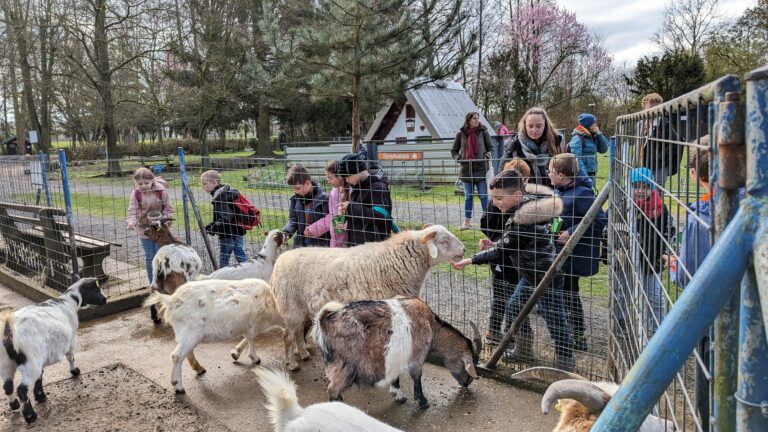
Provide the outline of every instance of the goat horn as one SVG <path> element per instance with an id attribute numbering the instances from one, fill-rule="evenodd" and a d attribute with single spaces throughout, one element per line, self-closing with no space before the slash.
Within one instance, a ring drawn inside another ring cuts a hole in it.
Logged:
<path id="1" fill-rule="evenodd" d="M 549 386 L 542 398 L 541 405 L 542 413 L 547 414 L 551 406 L 557 401 L 561 399 L 572 399 L 582 404 L 588 409 L 590 413 L 597 415 L 602 411 L 610 399 L 609 395 L 590 381 L 577 380 L 573 379 L 566 379 L 554 383 Z"/>
<path id="2" fill-rule="evenodd" d="M 469 323 L 471 327 L 473 332 L 473 336 L 472 341 L 475 354 L 479 356 L 482 351 L 482 338 L 478 329 L 474 322 L 470 321 Z"/>
<path id="3" fill-rule="evenodd" d="M 587 379 L 577 374 L 550 367 L 533 367 L 514 374 L 509 378 L 516 379 L 537 379 L 548 383 L 552 383 L 563 380 L 569 379 L 585 381 L 590 381 Z"/>
<path id="4" fill-rule="evenodd" d="M 466 364 L 465 369 L 468 374 L 475 380 L 479 379 L 479 378 L 473 363 L 472 364 L 471 362 Z"/>

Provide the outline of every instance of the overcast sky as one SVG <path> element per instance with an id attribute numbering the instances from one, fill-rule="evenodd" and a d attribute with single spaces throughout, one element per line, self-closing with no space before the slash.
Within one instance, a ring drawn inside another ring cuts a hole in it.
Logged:
<path id="1" fill-rule="evenodd" d="M 660 24 L 665 5 L 670 0 L 557 0 L 562 5 L 576 13 L 578 20 L 591 28 L 594 32 L 602 37 L 606 48 L 609 54 L 613 55 L 615 62 L 619 64 L 627 61 L 631 67 L 640 57 L 657 52 L 657 47 L 649 40 Z M 745 9 L 758 2 L 755 0 L 721 0 L 721 12 L 730 16 L 740 16 Z"/>

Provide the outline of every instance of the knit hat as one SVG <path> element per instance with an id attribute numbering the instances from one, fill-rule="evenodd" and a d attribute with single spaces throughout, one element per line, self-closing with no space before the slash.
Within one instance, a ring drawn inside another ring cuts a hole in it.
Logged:
<path id="1" fill-rule="evenodd" d="M 596 117 L 594 115 L 586 113 L 582 113 L 579 117 L 578 120 L 579 124 L 586 128 L 590 128 L 596 121 Z"/>
<path id="2" fill-rule="evenodd" d="M 649 168 L 643 167 L 631 169 L 630 176 L 630 184 L 643 183 L 649 185 L 651 189 L 655 189 L 654 175 Z"/>
<path id="3" fill-rule="evenodd" d="M 494 129 L 497 129 L 502 125 L 501 122 L 497 121 L 495 121 L 494 124 Z"/>
<path id="4" fill-rule="evenodd" d="M 348 177 L 360 173 L 360 172 L 368 170 L 368 166 L 363 156 L 358 154 L 351 153 L 344 156 L 339 162 L 338 170 L 341 177 Z"/>

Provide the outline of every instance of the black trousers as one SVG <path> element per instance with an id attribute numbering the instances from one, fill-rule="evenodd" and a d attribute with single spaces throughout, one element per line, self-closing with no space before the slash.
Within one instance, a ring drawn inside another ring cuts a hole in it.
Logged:
<path id="1" fill-rule="evenodd" d="M 489 322 L 489 330 L 494 333 L 500 333 L 505 315 L 506 307 L 507 302 L 514 292 L 518 281 L 505 281 L 501 273 L 492 272 L 492 285 L 491 312 Z"/>
<path id="2" fill-rule="evenodd" d="M 574 338 L 579 338 L 584 337 L 586 331 L 583 307 L 580 296 L 579 276 L 571 275 L 565 275 L 564 279 L 563 294 L 566 313 L 568 320 L 573 332 Z"/>

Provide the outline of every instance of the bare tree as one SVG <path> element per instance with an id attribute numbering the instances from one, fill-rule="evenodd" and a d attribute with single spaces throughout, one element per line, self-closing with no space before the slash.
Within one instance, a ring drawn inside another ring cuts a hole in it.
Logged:
<path id="1" fill-rule="evenodd" d="M 722 17 L 719 10 L 721 0 L 672 0 L 665 8 L 662 24 L 651 40 L 667 52 L 674 52 L 683 51 L 692 55 L 702 55 L 705 48 L 718 34 L 726 28 L 727 23 Z"/>

